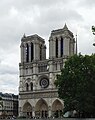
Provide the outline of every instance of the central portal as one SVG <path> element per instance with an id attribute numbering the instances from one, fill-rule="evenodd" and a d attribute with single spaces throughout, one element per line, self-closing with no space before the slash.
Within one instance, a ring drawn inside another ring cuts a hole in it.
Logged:
<path id="1" fill-rule="evenodd" d="M 46 102 L 44 101 L 46 100 L 40 99 L 37 103 L 35 109 L 35 114 L 36 118 L 47 118 L 48 116 L 48 106 Z"/>

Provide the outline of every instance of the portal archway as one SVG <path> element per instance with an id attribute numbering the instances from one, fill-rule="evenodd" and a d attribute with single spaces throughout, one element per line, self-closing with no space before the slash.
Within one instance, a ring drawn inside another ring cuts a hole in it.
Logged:
<path id="1" fill-rule="evenodd" d="M 30 118 L 31 117 L 32 119 L 32 107 L 30 103 L 28 102 L 26 102 L 23 107 L 23 111 L 24 115 Z"/>
<path id="2" fill-rule="evenodd" d="M 57 99 L 53 102 L 52 107 L 52 116 L 56 118 L 58 118 L 62 116 L 63 106 L 63 105 L 60 100 Z"/>
<path id="3" fill-rule="evenodd" d="M 38 118 L 47 118 L 48 116 L 48 106 L 45 100 L 41 99 L 37 102 L 37 103 L 35 107 L 35 116 Z"/>

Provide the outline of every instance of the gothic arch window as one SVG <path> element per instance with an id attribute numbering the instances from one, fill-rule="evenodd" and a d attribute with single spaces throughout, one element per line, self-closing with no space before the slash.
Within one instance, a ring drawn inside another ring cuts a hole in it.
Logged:
<path id="1" fill-rule="evenodd" d="M 61 36 L 61 43 L 60 41 L 61 46 L 60 44 L 61 47 L 60 49 L 61 51 L 61 58 L 63 55 L 63 38 Z"/>
<path id="2" fill-rule="evenodd" d="M 31 45 L 31 63 L 34 57 L 34 46 L 32 42 Z"/>
<path id="3" fill-rule="evenodd" d="M 33 83 L 31 81 L 30 86 L 31 91 L 33 91 Z"/>
<path id="4" fill-rule="evenodd" d="M 26 45 L 26 62 L 29 62 L 29 47 L 27 42 Z"/>
<path id="5" fill-rule="evenodd" d="M 26 91 L 29 91 L 29 86 L 27 82 L 26 85 Z"/>
<path id="6" fill-rule="evenodd" d="M 42 45 L 40 45 L 40 60 L 42 60 Z"/>
<path id="7" fill-rule="evenodd" d="M 58 57 L 58 39 L 56 37 L 56 57 Z"/>

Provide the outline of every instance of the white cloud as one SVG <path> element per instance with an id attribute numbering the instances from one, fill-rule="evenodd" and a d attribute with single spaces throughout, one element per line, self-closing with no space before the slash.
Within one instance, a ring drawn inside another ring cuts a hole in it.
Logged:
<path id="1" fill-rule="evenodd" d="M 9 92 L 7 93 L 13 93 L 18 94 L 18 78 L 16 74 L 9 74 L 8 73 L 0 75 L 0 91 L 5 92 L 3 93 L 7 92 L 5 93 Z"/>
<path id="2" fill-rule="evenodd" d="M 88 0 L 90 1 L 86 0 L 80 0 L 79 3 L 80 6 L 84 8 L 84 7 L 88 9 L 93 9 L 91 8 L 95 7 L 95 0 Z"/>

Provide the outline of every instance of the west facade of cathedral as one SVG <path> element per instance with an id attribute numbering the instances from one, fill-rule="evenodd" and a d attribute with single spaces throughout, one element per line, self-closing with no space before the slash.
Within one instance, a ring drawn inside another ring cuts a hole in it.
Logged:
<path id="1" fill-rule="evenodd" d="M 64 102 L 58 98 L 57 88 L 56 87 L 54 83 L 54 82 L 56 79 L 56 75 L 61 73 L 61 69 L 64 67 L 64 63 L 67 59 L 68 57 L 73 55 L 75 52 L 75 40 L 72 32 L 67 28 L 66 23 L 65 26 L 61 29 L 59 29 L 51 31 L 51 34 L 49 38 L 49 59 L 46 59 L 46 49 L 45 40 L 36 34 L 35 35 L 27 36 L 24 35 L 21 40 L 21 61 L 19 65 L 20 76 L 19 89 L 19 116 L 24 116 L 36 118 L 59 117 L 61 117 L 62 112 L 64 109 Z"/>

